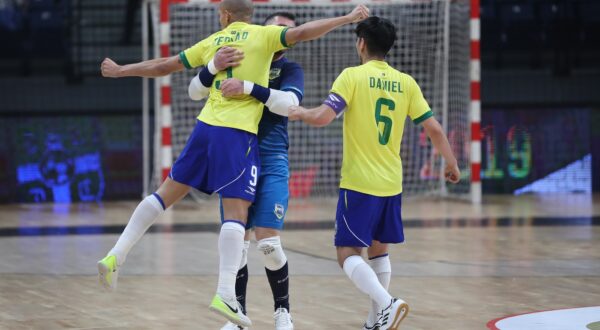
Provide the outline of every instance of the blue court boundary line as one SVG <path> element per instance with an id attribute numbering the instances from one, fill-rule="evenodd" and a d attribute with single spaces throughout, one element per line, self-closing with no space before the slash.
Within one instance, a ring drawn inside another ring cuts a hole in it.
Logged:
<path id="1" fill-rule="evenodd" d="M 403 228 L 481 228 L 504 227 L 529 227 L 548 226 L 552 227 L 573 226 L 600 226 L 600 215 L 591 217 L 541 217 L 519 218 L 491 218 L 469 219 L 461 218 L 453 219 L 431 220 L 413 219 L 403 220 Z M 0 228 L 0 237 L 37 236 L 95 235 L 112 234 L 120 234 L 124 229 L 126 225 L 79 225 L 75 226 L 47 226 L 25 227 L 14 227 Z M 149 228 L 148 233 L 170 233 L 219 232 L 221 224 L 217 223 L 192 223 L 188 224 L 156 224 Z M 334 230 L 334 221 L 328 220 L 318 221 L 294 221 L 285 224 L 285 231 L 308 230 Z"/>

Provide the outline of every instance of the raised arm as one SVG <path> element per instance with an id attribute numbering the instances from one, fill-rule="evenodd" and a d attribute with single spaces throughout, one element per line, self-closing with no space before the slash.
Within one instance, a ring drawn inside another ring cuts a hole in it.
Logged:
<path id="1" fill-rule="evenodd" d="M 369 9 L 363 5 L 358 5 L 352 12 L 344 16 L 319 20 L 308 22 L 297 27 L 288 29 L 285 35 L 287 45 L 292 45 L 298 42 L 311 40 L 319 38 L 336 28 L 343 25 L 358 22 L 369 17 Z"/>
<path id="2" fill-rule="evenodd" d="M 101 65 L 102 76 L 114 78 L 129 77 L 141 77 L 152 78 L 165 76 L 175 72 L 181 71 L 185 68 L 178 55 L 173 57 L 160 58 L 124 65 L 119 65 L 109 58 L 104 59 Z"/>
<path id="3" fill-rule="evenodd" d="M 455 183 L 460 181 L 460 171 L 457 164 L 457 161 L 452 151 L 447 138 L 440 124 L 434 117 L 430 117 L 422 123 L 426 133 L 431 140 L 434 146 L 444 158 L 446 162 L 445 175 L 448 182 Z"/>

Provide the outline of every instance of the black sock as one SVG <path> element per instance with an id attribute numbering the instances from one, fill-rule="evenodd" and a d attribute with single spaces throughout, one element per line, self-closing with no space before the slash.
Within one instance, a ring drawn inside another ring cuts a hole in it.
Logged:
<path id="1" fill-rule="evenodd" d="M 235 287 L 236 297 L 237 300 L 240 304 L 242 308 L 243 313 L 246 314 L 246 292 L 248 280 L 248 268 L 246 264 L 245 266 L 238 271 L 236 279 L 236 283 Z"/>
<path id="2" fill-rule="evenodd" d="M 272 271 L 266 268 L 265 267 L 266 272 L 273 295 L 274 303 L 274 308 L 276 311 L 279 307 L 283 307 L 290 311 L 289 302 L 289 288 L 288 265 L 287 261 L 284 266 L 278 270 Z"/>

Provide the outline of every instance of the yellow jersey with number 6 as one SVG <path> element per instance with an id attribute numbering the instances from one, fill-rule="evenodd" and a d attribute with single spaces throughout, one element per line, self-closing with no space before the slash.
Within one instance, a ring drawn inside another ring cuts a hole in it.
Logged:
<path id="1" fill-rule="evenodd" d="M 244 58 L 238 67 L 228 69 L 217 74 L 211 88 L 209 98 L 197 119 L 214 126 L 228 127 L 243 130 L 256 134 L 258 130 L 258 124 L 261 118 L 264 105 L 254 98 L 247 95 L 236 98 L 224 98 L 220 91 L 220 85 L 223 80 L 233 77 L 242 80 L 247 80 L 267 87 L 270 66 L 274 53 L 288 47 L 285 38 L 287 27 L 277 26 L 264 26 L 254 25 L 242 22 L 234 22 L 224 29 L 215 33 L 179 54 L 182 63 L 189 69 L 207 65 L 219 48 L 226 46 L 233 47 L 244 52 Z"/>
<path id="2" fill-rule="evenodd" d="M 343 160 L 340 187 L 375 196 L 393 196 L 402 193 L 402 166 L 400 151 L 404 125 L 407 115 L 414 123 L 419 124 L 433 115 L 416 81 L 409 75 L 398 71 L 383 61 L 373 60 L 359 66 L 345 69 L 334 82 L 331 92 L 343 98 L 346 104 L 343 122 Z"/>

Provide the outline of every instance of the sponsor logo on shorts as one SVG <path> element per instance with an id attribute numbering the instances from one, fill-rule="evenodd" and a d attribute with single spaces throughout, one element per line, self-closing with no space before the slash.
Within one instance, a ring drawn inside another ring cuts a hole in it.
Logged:
<path id="1" fill-rule="evenodd" d="M 279 220 L 282 220 L 285 214 L 285 209 L 283 205 L 278 203 L 276 203 L 274 207 L 274 213 Z"/>
<path id="2" fill-rule="evenodd" d="M 247 186 L 246 190 L 245 191 L 246 193 L 251 195 L 254 196 L 255 194 L 256 189 L 250 186 Z"/>

